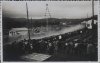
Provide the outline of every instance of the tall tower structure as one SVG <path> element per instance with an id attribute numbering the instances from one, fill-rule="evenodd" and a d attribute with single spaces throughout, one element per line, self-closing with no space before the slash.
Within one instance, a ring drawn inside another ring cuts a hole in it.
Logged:
<path id="1" fill-rule="evenodd" d="M 48 32 L 48 25 L 49 21 L 48 23 L 49 18 L 51 18 L 51 15 L 49 9 L 48 4 L 46 4 L 46 10 L 45 14 L 46 22 L 46 29 Z"/>

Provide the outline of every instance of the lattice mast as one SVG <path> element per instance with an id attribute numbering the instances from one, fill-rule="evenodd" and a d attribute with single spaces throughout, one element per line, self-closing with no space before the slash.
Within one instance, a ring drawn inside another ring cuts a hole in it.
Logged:
<path id="1" fill-rule="evenodd" d="M 51 15 L 49 9 L 48 4 L 46 4 L 46 10 L 45 14 L 46 22 L 46 29 L 48 32 L 48 21 L 50 17 L 51 19 Z"/>

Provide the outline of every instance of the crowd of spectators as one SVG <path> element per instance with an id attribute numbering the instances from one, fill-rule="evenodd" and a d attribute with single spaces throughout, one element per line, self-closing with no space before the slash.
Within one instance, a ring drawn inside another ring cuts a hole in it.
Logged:
<path id="1" fill-rule="evenodd" d="M 94 57 L 97 53 L 97 36 L 96 34 L 91 31 L 93 30 L 87 30 L 84 29 L 80 30 L 72 32 L 67 33 L 54 36 L 47 37 L 39 39 L 35 39 L 25 40 L 27 39 L 22 40 L 19 42 L 16 41 L 11 44 L 9 49 L 10 49 L 11 52 L 9 53 L 14 52 L 12 53 L 23 54 L 28 54 L 36 52 L 36 53 L 40 53 L 53 55 L 57 53 L 62 52 L 65 54 L 76 55 L 82 56 L 86 56 L 88 55 L 90 57 L 94 55 Z M 7 46 L 3 48 L 8 49 L 7 47 Z"/>

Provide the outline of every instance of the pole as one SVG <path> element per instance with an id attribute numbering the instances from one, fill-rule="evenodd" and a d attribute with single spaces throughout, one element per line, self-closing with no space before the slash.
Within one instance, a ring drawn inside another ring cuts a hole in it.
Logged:
<path id="1" fill-rule="evenodd" d="M 92 0 L 92 30 L 94 27 L 94 0 Z"/>
<path id="2" fill-rule="evenodd" d="M 27 11 L 27 15 L 28 27 L 28 31 L 29 43 L 30 41 L 30 26 L 29 19 L 28 10 L 28 6 L 26 2 L 26 11 L 27 9 L 26 13 Z"/>

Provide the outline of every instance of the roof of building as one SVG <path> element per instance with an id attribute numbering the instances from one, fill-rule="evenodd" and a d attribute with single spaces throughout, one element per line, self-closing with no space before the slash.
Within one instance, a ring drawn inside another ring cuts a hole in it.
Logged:
<path id="1" fill-rule="evenodd" d="M 22 28 L 13 28 L 9 31 L 23 31 L 28 30 L 28 29 L 24 27 Z"/>

